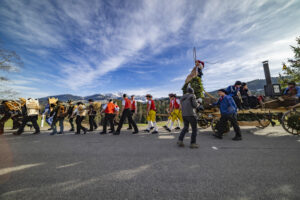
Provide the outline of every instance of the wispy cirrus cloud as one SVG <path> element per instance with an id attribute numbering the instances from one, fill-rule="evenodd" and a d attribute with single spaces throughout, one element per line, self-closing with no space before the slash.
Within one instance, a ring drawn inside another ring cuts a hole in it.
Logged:
<path id="1" fill-rule="evenodd" d="M 198 58 L 207 61 L 205 69 L 204 82 L 207 90 L 215 89 L 241 78 L 247 80 L 262 77 L 261 61 L 269 59 L 273 74 L 279 73 L 281 62 L 291 55 L 289 46 L 300 31 L 300 22 L 294 19 L 300 18 L 299 7 L 299 0 L 287 0 L 204 1 L 192 0 L 188 2 L 181 0 L 125 1 L 100 1 L 96 0 L 86 1 L 31 1 L 3 0 L 0 6 L 0 22 L 1 34 L 9 41 L 7 46 L 15 48 L 21 47 L 19 51 L 25 61 L 24 77 L 28 76 L 49 81 L 39 85 L 42 90 L 56 91 L 62 93 L 70 90 L 78 94 L 95 93 L 108 90 L 117 91 L 141 91 L 141 87 L 153 92 L 162 85 L 165 85 L 165 91 L 179 91 L 187 74 L 193 65 L 192 52 L 192 47 L 196 45 L 198 52 Z M 150 86 L 155 89 L 149 90 Z"/>

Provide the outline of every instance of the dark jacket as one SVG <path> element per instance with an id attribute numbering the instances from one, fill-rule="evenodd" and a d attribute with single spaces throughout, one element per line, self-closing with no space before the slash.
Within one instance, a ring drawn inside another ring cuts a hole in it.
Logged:
<path id="1" fill-rule="evenodd" d="M 294 89 L 296 94 L 296 96 L 300 98 L 300 86 L 296 86 Z M 286 95 L 288 95 L 290 91 L 290 88 L 287 88 L 285 89 L 283 94 Z"/>
<path id="2" fill-rule="evenodd" d="M 88 115 L 90 116 L 94 116 L 98 113 L 97 112 L 95 108 L 94 105 L 89 105 L 88 110 Z"/>
<path id="3" fill-rule="evenodd" d="M 241 96 L 244 98 L 245 97 L 249 97 L 248 90 L 249 89 L 241 88 L 240 91 Z"/>
<path id="4" fill-rule="evenodd" d="M 70 118 L 72 116 L 74 109 L 75 106 L 73 104 L 71 107 L 70 105 L 67 112 L 67 116 Z"/>
<path id="5" fill-rule="evenodd" d="M 232 97 L 228 95 L 223 96 L 225 97 L 219 99 L 218 102 L 217 102 L 212 105 L 218 105 L 220 106 L 220 110 L 221 114 L 232 114 L 237 113 L 237 107 Z"/>
<path id="6" fill-rule="evenodd" d="M 25 118 L 27 115 L 27 110 L 26 105 L 25 105 L 21 107 L 22 113 L 22 114 Z"/>
<path id="7" fill-rule="evenodd" d="M 231 97 L 236 96 L 239 90 L 240 89 L 234 86 L 228 86 L 226 90 L 227 95 L 230 95 Z"/>
<path id="8" fill-rule="evenodd" d="M 187 93 L 182 96 L 180 100 L 182 108 L 182 116 L 196 116 L 196 114 L 195 110 L 199 105 L 196 101 L 196 96 L 193 94 L 191 94 Z"/>

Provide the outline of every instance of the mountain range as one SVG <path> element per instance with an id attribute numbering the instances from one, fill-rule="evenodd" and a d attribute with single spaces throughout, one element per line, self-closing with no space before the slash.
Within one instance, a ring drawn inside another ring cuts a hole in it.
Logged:
<path id="1" fill-rule="evenodd" d="M 114 94 L 112 93 L 109 93 L 105 94 L 97 94 L 81 97 L 83 96 L 78 96 L 70 94 L 65 94 L 49 96 L 41 98 L 38 100 L 42 103 L 46 103 L 47 102 L 49 97 L 53 97 L 57 98 L 61 101 L 65 102 L 69 100 L 77 101 L 81 101 L 85 102 L 89 100 L 89 99 L 93 99 L 95 101 L 104 101 L 110 99 L 122 99 L 122 97 L 123 93 L 118 93 Z M 143 96 L 136 95 L 135 97 L 137 101 L 143 101 L 143 102 L 147 99 Z"/>
<path id="2" fill-rule="evenodd" d="M 114 93 L 109 93 L 107 94 L 97 94 L 81 97 L 83 96 L 78 96 L 70 94 L 66 94 L 56 95 L 40 98 L 39 100 L 41 103 L 46 102 L 47 102 L 48 98 L 49 97 L 53 97 L 57 98 L 61 101 L 65 102 L 71 99 L 71 100 L 78 101 L 89 101 L 87 100 L 92 99 L 95 101 L 102 101 L 110 99 L 122 99 L 122 93 L 118 93 L 112 94 Z M 257 79 L 247 82 L 248 87 L 254 95 L 255 94 L 262 94 L 264 91 L 264 86 L 266 83 L 265 79 Z M 143 96 L 137 95 L 135 97 L 137 101 L 139 101 L 143 102 L 147 99 Z M 272 77 L 272 83 L 278 83 L 278 77 Z M 215 95 L 217 91 L 212 91 L 208 93 Z"/>

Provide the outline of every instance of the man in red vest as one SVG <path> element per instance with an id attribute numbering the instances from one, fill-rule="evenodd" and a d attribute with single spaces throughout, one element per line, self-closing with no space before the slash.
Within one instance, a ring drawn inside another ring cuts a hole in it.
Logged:
<path id="1" fill-rule="evenodd" d="M 114 134 L 115 135 L 119 135 L 120 133 L 120 131 L 126 118 L 127 118 L 129 123 L 133 125 L 134 130 L 133 134 L 137 134 L 138 133 L 138 129 L 136 123 L 133 121 L 131 113 L 131 102 L 128 98 L 126 94 L 124 94 L 123 97 L 121 113 L 122 113 L 119 124 L 117 130 Z"/>
<path id="2" fill-rule="evenodd" d="M 110 124 L 111 130 L 109 133 L 114 133 L 115 131 L 114 127 L 114 123 L 113 121 L 115 116 L 116 108 L 115 104 L 114 104 L 112 99 L 110 99 L 108 103 L 103 107 L 102 114 L 104 111 L 105 115 L 103 125 L 103 131 L 99 133 L 102 134 L 106 134 L 107 132 L 106 133 L 107 126 L 107 122 L 111 123 Z"/>
<path id="3" fill-rule="evenodd" d="M 158 132 L 158 128 L 156 122 L 156 109 L 154 100 L 152 99 L 152 95 L 148 94 L 146 95 L 147 101 L 147 116 L 148 126 L 146 130 L 144 131 L 149 132 L 150 132 L 152 126 L 153 128 L 154 126 L 154 132 L 153 130 L 152 134 L 157 134 Z"/>
<path id="4" fill-rule="evenodd" d="M 132 119 L 133 117 L 133 116 L 137 114 L 137 102 L 135 100 L 135 95 L 132 95 L 131 98 L 131 109 Z M 129 126 L 128 130 L 131 130 L 132 128 L 131 122 L 130 124 L 129 122 Z"/>
<path id="5" fill-rule="evenodd" d="M 165 129 L 170 132 L 171 132 L 174 122 L 177 121 L 178 125 L 175 129 L 177 130 L 180 129 L 180 122 L 184 121 L 183 120 L 182 118 L 181 105 L 180 100 L 176 98 L 176 94 L 170 94 L 170 100 L 169 111 L 171 115 L 171 123 L 170 127 L 166 126 Z"/>

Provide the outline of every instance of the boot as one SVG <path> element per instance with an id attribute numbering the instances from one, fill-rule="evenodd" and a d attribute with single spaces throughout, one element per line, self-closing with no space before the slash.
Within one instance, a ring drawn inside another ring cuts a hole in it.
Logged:
<path id="1" fill-rule="evenodd" d="M 216 133 L 214 134 L 213 135 L 213 136 L 219 139 L 222 139 L 223 138 L 222 135 L 221 135 L 217 133 Z"/>
<path id="2" fill-rule="evenodd" d="M 192 143 L 191 145 L 190 143 L 190 148 L 193 149 L 199 148 L 199 147 L 196 143 Z"/>
<path id="3" fill-rule="evenodd" d="M 158 134 L 158 131 L 153 131 L 152 134 Z"/>
<path id="4" fill-rule="evenodd" d="M 177 141 L 177 145 L 180 147 L 184 147 L 184 145 L 183 141 L 179 141 L 181 140 Z"/>
<path id="5" fill-rule="evenodd" d="M 237 141 L 242 140 L 242 137 L 240 136 L 234 136 L 236 137 L 232 138 L 232 140 Z"/>
<path id="6" fill-rule="evenodd" d="M 21 131 L 17 131 L 17 132 L 12 133 L 15 135 L 21 135 L 23 133 Z"/>
<path id="7" fill-rule="evenodd" d="M 120 135 L 120 131 L 118 130 L 112 135 Z"/>
<path id="8" fill-rule="evenodd" d="M 33 133 L 34 134 L 40 134 L 40 131 L 38 130 Z"/>

